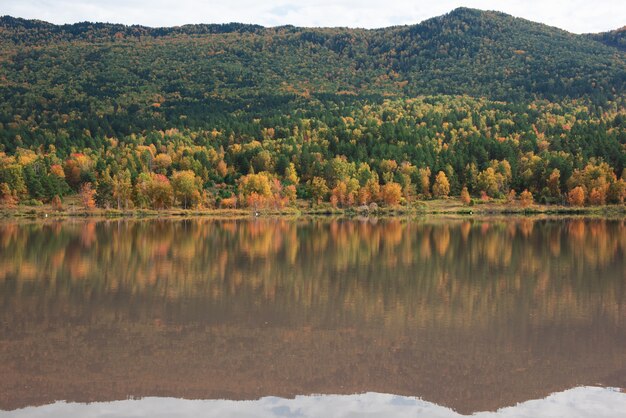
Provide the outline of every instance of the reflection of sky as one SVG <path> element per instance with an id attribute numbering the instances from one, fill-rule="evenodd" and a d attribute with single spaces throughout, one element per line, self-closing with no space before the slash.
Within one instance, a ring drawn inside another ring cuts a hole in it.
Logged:
<path id="1" fill-rule="evenodd" d="M 85 404 L 58 402 L 54 404 L 0 413 L 0 417 L 23 418 L 36 418 L 40 417 L 55 418 L 77 417 L 86 418 L 129 418 L 152 417 L 156 418 L 211 417 L 263 418 L 270 417 L 375 417 L 450 418 L 463 416 L 447 408 L 416 398 L 374 393 L 367 393 L 358 395 L 333 395 L 299 396 L 294 399 L 267 397 L 253 401 L 201 400 L 186 400 L 170 398 L 146 398 L 139 400 L 131 400 Z M 551 395 L 545 399 L 529 401 L 493 412 L 480 412 L 471 416 L 479 418 L 514 418 L 557 417 L 580 418 L 623 418 L 626 410 L 626 394 L 614 389 L 591 387 L 580 387 Z"/>

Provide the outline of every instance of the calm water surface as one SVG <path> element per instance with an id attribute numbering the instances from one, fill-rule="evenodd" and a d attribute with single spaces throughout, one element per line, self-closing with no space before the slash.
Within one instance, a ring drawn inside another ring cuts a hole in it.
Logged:
<path id="1" fill-rule="evenodd" d="M 249 220 L 73 221 L 42 223 L 0 222 L 0 416 L 174 416 L 345 416 L 369 411 L 381 416 L 456 416 L 484 411 L 481 416 L 621 416 L 626 406 L 626 335 L 626 221 L 510 218 L 487 220 L 431 220 L 417 221 Z"/>

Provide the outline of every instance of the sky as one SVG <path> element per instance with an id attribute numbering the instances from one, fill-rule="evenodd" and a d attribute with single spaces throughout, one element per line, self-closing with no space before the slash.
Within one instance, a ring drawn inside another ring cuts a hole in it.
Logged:
<path id="1" fill-rule="evenodd" d="M 350 27 L 375 28 L 418 23 L 428 18 L 441 15 L 461 6 L 489 10 L 496 10 L 577 33 L 602 32 L 626 26 L 626 1 L 620 0 L 435 0 L 205 0 L 0 0 L 0 15 L 42 20 L 58 24 L 91 21 L 144 25 L 154 27 L 201 23 L 222 23 L 233 22 L 252 23 L 268 26 L 290 25 L 310 27 Z"/>

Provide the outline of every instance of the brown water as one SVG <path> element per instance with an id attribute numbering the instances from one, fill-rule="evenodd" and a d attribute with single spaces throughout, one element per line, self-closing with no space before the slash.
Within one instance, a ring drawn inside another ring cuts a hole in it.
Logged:
<path id="1" fill-rule="evenodd" d="M 142 397 L 239 400 L 317 394 L 385 393 L 415 397 L 464 413 L 489 411 L 581 386 L 626 387 L 626 221 L 510 218 L 489 220 L 359 221 L 257 219 L 240 221 L 184 220 L 150 221 L 75 221 L 40 223 L 0 222 L 0 411 L 56 402 L 100 402 Z"/>

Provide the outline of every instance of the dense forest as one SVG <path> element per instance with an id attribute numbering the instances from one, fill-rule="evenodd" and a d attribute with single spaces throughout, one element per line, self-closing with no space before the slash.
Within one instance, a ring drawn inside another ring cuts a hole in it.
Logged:
<path id="1" fill-rule="evenodd" d="M 416 200 L 458 195 L 468 203 L 475 197 L 573 205 L 623 203 L 626 193 L 626 56 L 622 31 L 582 36 L 500 13 L 462 8 L 416 25 L 371 30 L 336 28 L 265 27 L 244 24 L 198 25 L 164 28 L 87 23 L 60 26 L 5 16 L 0 19 L 0 195 L 1 205 L 52 203 L 59 208 L 65 195 L 79 193 L 85 206 L 116 207 L 283 207 L 301 199 L 343 207 L 368 204 L 409 205 Z"/>

